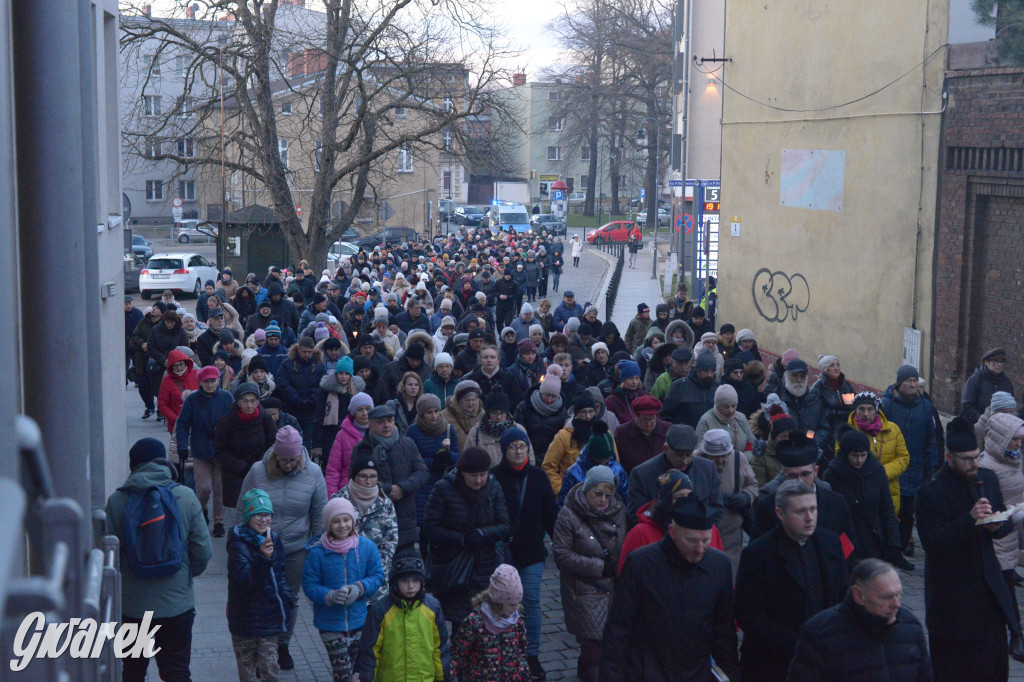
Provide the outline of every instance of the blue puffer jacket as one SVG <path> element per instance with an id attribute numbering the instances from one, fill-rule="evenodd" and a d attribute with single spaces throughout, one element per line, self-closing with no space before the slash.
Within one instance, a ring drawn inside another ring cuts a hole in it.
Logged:
<path id="1" fill-rule="evenodd" d="M 285 553 L 279 534 L 271 530 L 275 554 L 268 560 L 258 549 L 264 538 L 244 524 L 231 528 L 227 539 L 228 561 L 228 597 L 227 610 L 229 630 L 233 635 L 244 637 L 267 637 L 287 631 L 287 616 L 296 603 L 295 597 L 286 582 Z"/>
<path id="2" fill-rule="evenodd" d="M 379 552 L 374 542 L 360 535 L 357 547 L 344 555 L 328 550 L 321 545 L 319 536 L 306 545 L 308 553 L 304 567 L 302 583 L 304 592 L 312 602 L 314 613 L 314 624 L 318 630 L 328 632 L 349 632 L 361 629 L 367 617 L 366 595 L 373 595 L 385 579 Z M 325 601 L 328 591 L 359 582 L 364 587 L 364 596 L 349 606 L 337 605 L 327 605 Z"/>
<path id="3" fill-rule="evenodd" d="M 901 496 L 913 497 L 927 476 L 937 471 L 940 465 L 933 422 L 932 404 L 927 398 L 919 397 L 912 402 L 907 401 L 899 395 L 893 384 L 884 392 L 880 409 L 887 419 L 898 426 L 903 435 L 911 457 L 909 466 L 899 478 Z"/>
<path id="4" fill-rule="evenodd" d="M 557 499 L 559 510 L 562 507 L 568 494 L 575 485 L 584 481 L 587 473 L 594 465 L 589 458 L 587 445 L 585 446 L 574 464 L 567 471 L 563 477 L 561 489 Z M 624 505 L 627 500 L 628 476 L 621 464 L 614 458 L 606 463 L 616 478 L 616 491 Z"/>
<path id="5" fill-rule="evenodd" d="M 230 393 L 222 389 L 218 389 L 211 397 L 201 390 L 193 391 L 185 400 L 175 425 L 176 441 L 178 450 L 187 450 L 192 457 L 202 459 L 213 459 L 215 454 L 214 441 L 216 424 L 227 413 L 234 400 Z"/>
<path id="6" fill-rule="evenodd" d="M 416 493 L 416 509 L 417 525 L 422 527 L 424 513 L 429 495 L 435 484 L 440 478 L 444 476 L 448 468 L 456 463 L 460 455 L 458 444 L 458 439 L 453 428 L 450 424 L 443 435 L 434 437 L 426 435 L 415 422 L 409 428 L 406 433 L 406 437 L 413 441 L 430 473 L 426 483 Z M 435 456 L 442 447 L 442 442 L 447 437 L 450 441 L 449 450 L 450 456 L 447 461 L 435 460 Z"/>

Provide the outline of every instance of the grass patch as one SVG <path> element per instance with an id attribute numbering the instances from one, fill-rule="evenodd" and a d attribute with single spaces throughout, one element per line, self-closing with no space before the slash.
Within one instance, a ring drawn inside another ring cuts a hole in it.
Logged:
<path id="1" fill-rule="evenodd" d="M 606 212 L 603 212 L 599 220 L 598 216 L 587 216 L 580 213 L 569 213 L 566 217 L 566 225 L 570 228 L 576 227 L 589 228 L 596 228 L 612 221 L 619 221 L 628 219 L 626 215 L 610 215 Z"/>

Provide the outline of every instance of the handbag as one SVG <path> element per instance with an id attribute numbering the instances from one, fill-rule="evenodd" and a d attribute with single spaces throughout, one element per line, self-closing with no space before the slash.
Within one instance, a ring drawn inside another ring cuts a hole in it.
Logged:
<path id="1" fill-rule="evenodd" d="M 468 585 L 471 579 L 475 563 L 474 553 L 470 550 L 462 550 L 457 554 L 447 564 L 437 564 L 432 558 L 433 550 L 428 548 L 428 555 L 426 565 L 426 582 L 428 590 L 436 595 L 443 595 L 460 590 Z"/>

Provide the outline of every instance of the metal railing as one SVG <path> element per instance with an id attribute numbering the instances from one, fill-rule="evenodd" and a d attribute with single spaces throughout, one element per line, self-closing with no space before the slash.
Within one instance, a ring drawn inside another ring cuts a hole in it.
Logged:
<path id="1" fill-rule="evenodd" d="M 603 242 L 593 245 L 594 248 L 601 250 L 615 257 L 616 261 L 605 295 L 605 315 L 608 320 L 612 319 L 614 305 L 617 295 L 625 260 L 625 256 L 626 244 L 618 242 Z"/>
<path id="2" fill-rule="evenodd" d="M 98 623 L 121 621 L 119 558 L 118 537 L 108 535 L 102 538 L 102 548 L 87 549 L 83 544 L 93 536 L 92 519 L 88 519 L 76 501 L 55 496 L 38 426 L 29 418 L 19 415 L 16 428 L 20 455 L 21 487 L 9 480 L 0 480 L 0 513 L 5 522 L 0 526 L 0 557 L 6 557 L 9 563 L 0 574 L 0 594 L 4 599 L 2 624 L 0 628 L 0 662 L 6 669 L 14 656 L 14 644 L 18 629 L 28 614 L 42 612 L 46 623 L 70 623 L 71 619 L 93 619 Z M 97 658 L 34 658 L 19 675 L 19 679 L 94 682 L 118 682 L 121 678 L 121 666 L 115 656 L 113 643 L 108 639 Z"/>

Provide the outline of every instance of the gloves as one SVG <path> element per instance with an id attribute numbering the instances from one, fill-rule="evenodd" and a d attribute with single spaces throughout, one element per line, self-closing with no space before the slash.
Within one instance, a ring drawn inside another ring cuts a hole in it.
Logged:
<path id="1" fill-rule="evenodd" d="M 189 450 L 185 449 L 178 448 L 177 452 L 179 459 L 182 464 L 188 459 L 189 455 Z"/>
<path id="2" fill-rule="evenodd" d="M 337 591 L 340 593 L 341 605 L 350 606 L 363 596 L 364 592 L 362 584 L 358 582 L 353 584 L 344 586 Z"/>
<path id="3" fill-rule="evenodd" d="M 463 544 L 468 548 L 474 549 L 483 545 L 485 538 L 482 530 L 476 529 L 465 534 L 463 538 Z"/>
<path id="4" fill-rule="evenodd" d="M 345 605 L 344 596 L 341 591 L 347 589 L 347 586 L 342 588 L 328 591 L 325 597 L 325 601 L 327 605 Z"/>
<path id="5" fill-rule="evenodd" d="M 447 448 L 438 450 L 431 462 L 430 469 L 431 473 L 439 476 L 444 474 L 447 469 L 452 463 L 451 452 Z"/>
<path id="6" fill-rule="evenodd" d="M 728 495 L 724 500 L 724 506 L 728 509 L 734 511 L 741 511 L 749 506 L 749 499 L 746 493 L 741 492 Z"/>
<path id="7" fill-rule="evenodd" d="M 616 578 L 616 568 L 613 563 L 605 561 L 604 566 L 601 577 L 604 578 Z"/>

